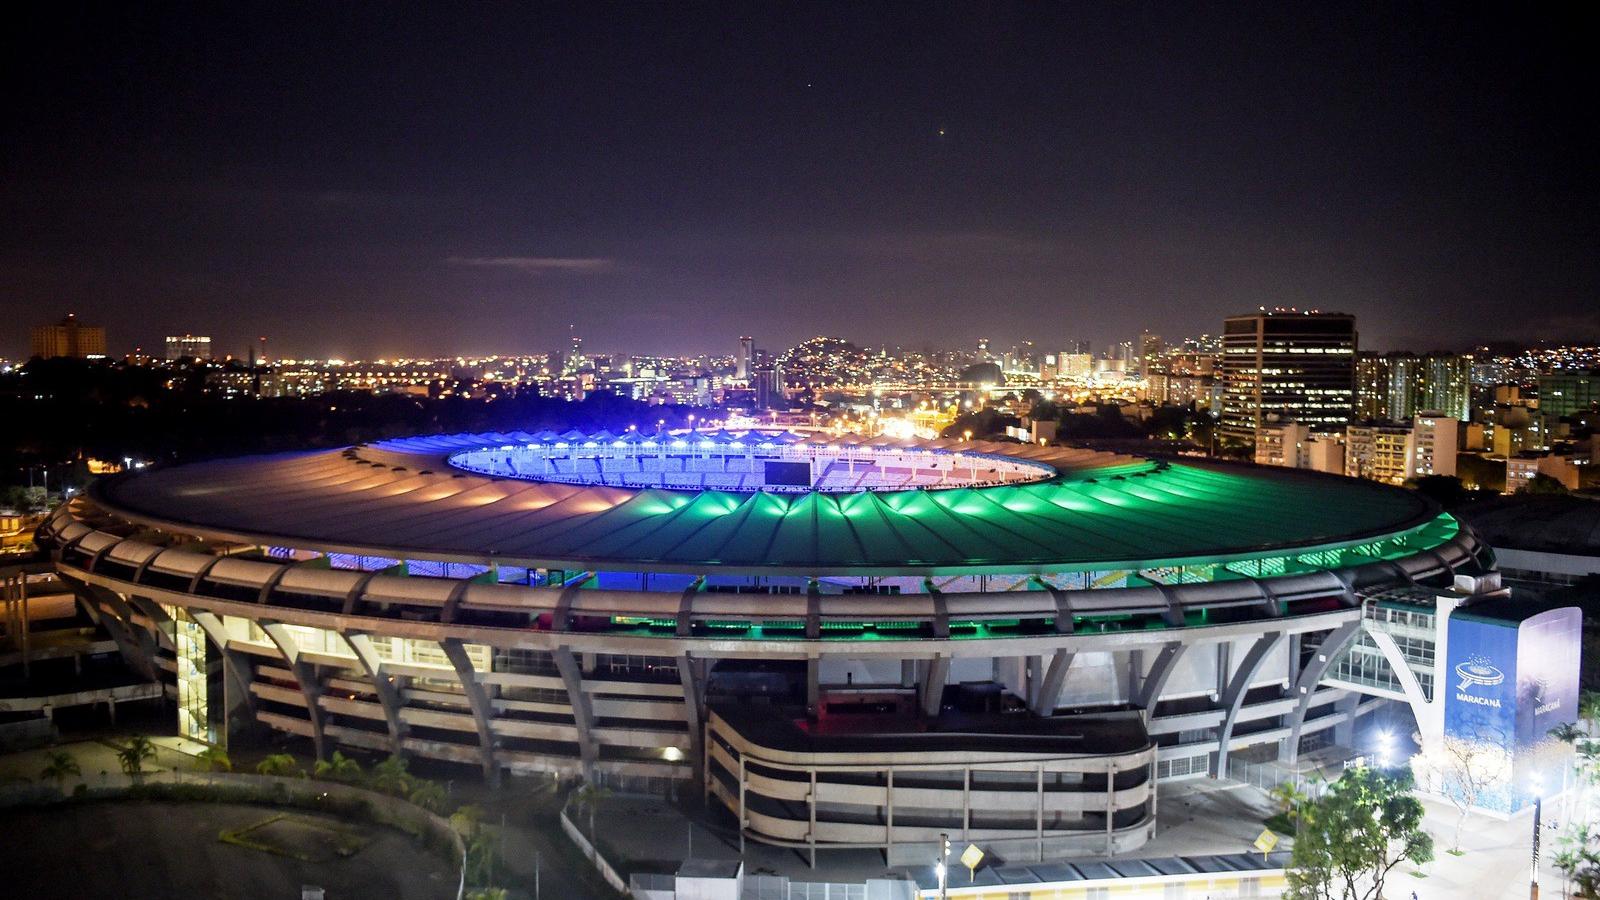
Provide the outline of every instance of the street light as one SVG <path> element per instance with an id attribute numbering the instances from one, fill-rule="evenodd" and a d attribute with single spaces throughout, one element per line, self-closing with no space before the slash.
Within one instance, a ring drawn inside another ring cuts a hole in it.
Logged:
<path id="1" fill-rule="evenodd" d="M 1539 858 L 1541 834 L 1542 799 L 1543 787 L 1542 778 L 1536 773 L 1531 779 L 1532 791 L 1534 798 L 1534 813 L 1532 827 L 1531 854 L 1530 900 L 1539 900 Z"/>
<path id="2" fill-rule="evenodd" d="M 1386 768 L 1391 764 L 1393 735 L 1385 730 L 1378 733 L 1377 737 L 1378 741 L 1377 760 L 1380 768 Z"/>
<path id="3" fill-rule="evenodd" d="M 950 841 L 947 833 L 940 833 L 940 855 L 935 864 L 935 871 L 938 883 L 940 900 L 947 900 L 947 861 L 950 851 Z"/>

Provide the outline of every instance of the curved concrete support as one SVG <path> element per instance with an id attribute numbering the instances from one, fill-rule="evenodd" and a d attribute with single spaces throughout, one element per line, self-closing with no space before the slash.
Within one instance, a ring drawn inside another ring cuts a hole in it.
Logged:
<path id="1" fill-rule="evenodd" d="M 1045 671 L 1041 684 L 1035 695 L 1032 710 L 1035 715 L 1046 716 L 1053 714 L 1065 680 L 1066 675 L 1075 654 L 1062 648 L 1054 653 L 1048 666 Z"/>
<path id="2" fill-rule="evenodd" d="M 105 629 L 117 645 L 125 663 L 150 681 L 159 680 L 159 672 L 154 655 L 154 642 L 143 629 L 137 629 L 126 617 L 127 608 L 113 591 L 94 585 L 73 583 L 74 593 L 82 607 L 92 611 L 89 616 Z"/>
<path id="3" fill-rule="evenodd" d="M 1218 748 L 1214 764 L 1213 777 L 1225 777 L 1231 740 L 1244 698 L 1261 667 L 1270 654 L 1284 639 L 1284 632 L 1265 633 L 1255 641 L 1236 669 L 1223 697 L 1224 719 L 1219 731 Z"/>
<path id="4" fill-rule="evenodd" d="M 160 605 L 149 599 L 138 595 L 129 594 L 125 600 L 129 607 L 141 613 L 157 626 L 158 632 L 154 635 L 158 646 L 176 652 L 171 626 L 172 618 Z"/>
<path id="5" fill-rule="evenodd" d="M 373 647 L 370 635 L 354 631 L 340 631 L 340 636 L 351 649 L 368 678 L 383 709 L 390 737 L 392 752 L 398 756 L 404 756 L 404 740 L 406 726 L 400 715 L 402 703 L 392 675 L 388 674 Z"/>
<path id="6" fill-rule="evenodd" d="M 1303 726 L 1318 684 L 1337 658 L 1361 630 L 1361 621 L 1350 621 L 1333 630 L 1315 650 L 1310 660 L 1305 664 L 1295 682 L 1297 701 L 1294 710 L 1290 713 L 1289 734 L 1280 752 L 1280 760 L 1289 763 L 1297 762 Z"/>
<path id="7" fill-rule="evenodd" d="M 1138 707 L 1147 725 L 1152 715 L 1155 704 L 1185 651 L 1189 645 L 1178 641 L 1171 641 L 1163 645 L 1152 665 L 1150 671 L 1146 674 L 1134 700 L 1134 705 Z"/>
<path id="8" fill-rule="evenodd" d="M 570 647 L 561 646 L 551 653 L 568 694 L 579 742 L 580 758 L 586 779 L 592 779 L 595 760 L 598 756 L 598 750 L 593 734 L 594 725 L 591 698 L 582 688 L 581 673 L 576 659 Z"/>
<path id="9" fill-rule="evenodd" d="M 485 776 L 491 785 L 499 785 L 500 769 L 495 753 L 495 739 L 491 725 L 493 714 L 489 698 L 476 672 L 461 640 L 456 638 L 445 638 L 439 642 L 442 650 L 453 666 L 461 683 L 474 719 L 480 742 L 480 749 Z"/>
<path id="10" fill-rule="evenodd" d="M 1436 675 L 1434 685 L 1435 697 L 1430 699 L 1422 689 L 1420 683 L 1390 634 L 1374 629 L 1367 629 L 1367 634 L 1389 664 L 1401 686 L 1406 701 L 1410 705 L 1422 739 L 1422 746 L 1425 753 L 1434 750 L 1438 737 L 1443 734 L 1443 704 L 1437 701 L 1445 686 Z M 1442 654 L 1445 648 L 1441 647 L 1437 651 Z"/>
<path id="11" fill-rule="evenodd" d="M 213 613 L 201 610 L 190 610 L 189 615 L 207 636 L 222 657 L 225 677 L 231 681 L 240 698 L 239 702 L 253 719 L 255 712 L 255 698 L 249 689 L 254 677 L 254 665 L 242 654 L 229 648 L 227 634 L 220 617 Z"/>
<path id="12" fill-rule="evenodd" d="M 315 666 L 304 659 L 293 637 L 282 623 L 262 621 L 259 626 L 283 656 L 289 665 L 304 698 L 311 727 L 315 754 L 318 759 L 326 759 L 326 714 L 321 705 L 322 686 L 316 675 Z"/>

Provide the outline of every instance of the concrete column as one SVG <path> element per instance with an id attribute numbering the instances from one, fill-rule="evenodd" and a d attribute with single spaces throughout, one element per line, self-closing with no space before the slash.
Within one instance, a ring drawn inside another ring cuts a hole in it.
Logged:
<path id="1" fill-rule="evenodd" d="M 1336 711 L 1345 717 L 1335 725 L 1334 738 L 1336 743 L 1342 746 L 1350 748 L 1353 744 L 1353 735 L 1356 715 L 1361 695 L 1351 692 L 1336 702 Z"/>
<path id="2" fill-rule="evenodd" d="M 1114 846 L 1114 835 L 1115 825 L 1114 818 L 1116 810 L 1115 799 L 1115 777 L 1116 773 L 1114 764 L 1107 764 L 1106 818 L 1106 856 L 1112 855 Z"/>
<path id="3" fill-rule="evenodd" d="M 472 714 L 479 737 L 481 761 L 486 780 L 493 786 L 499 786 L 500 770 L 495 753 L 495 739 L 492 729 L 493 710 L 488 694 L 480 680 L 462 641 L 456 638 L 445 638 L 439 642 L 442 650 L 451 663 L 462 686 Z"/>
<path id="4" fill-rule="evenodd" d="M 808 716 L 815 718 L 819 713 L 820 701 L 819 669 L 820 663 L 818 657 L 808 657 L 806 661 L 806 708 Z"/>
<path id="5" fill-rule="evenodd" d="M 950 656 L 938 656 L 928 661 L 926 673 L 921 692 L 921 704 L 923 715 L 931 719 L 939 714 L 951 662 Z"/>
<path id="6" fill-rule="evenodd" d="M 227 634 L 221 618 L 214 613 L 198 610 L 190 610 L 190 615 L 217 650 L 223 662 L 225 687 L 224 692 L 224 723 L 231 723 L 238 712 L 242 711 L 245 718 L 253 722 L 255 718 L 255 698 L 250 689 L 254 676 L 254 665 L 242 654 L 229 648 Z"/>
<path id="7" fill-rule="evenodd" d="M 1041 762 L 1037 767 L 1036 772 L 1036 823 L 1037 861 L 1044 862 L 1044 830 L 1043 826 L 1044 808 L 1044 766 Z"/>
<path id="8" fill-rule="evenodd" d="M 583 689 L 577 660 L 569 647 L 559 647 L 551 653 L 567 690 L 578 737 L 581 762 L 585 778 L 592 781 L 594 776 L 594 765 L 598 755 L 597 747 L 593 733 L 593 710 L 591 699 Z M 741 765 L 741 783 L 744 777 Z"/>
<path id="9" fill-rule="evenodd" d="M 390 739 L 392 754 L 403 756 L 405 751 L 404 739 L 407 728 L 400 714 L 402 703 L 394 676 L 389 674 L 375 651 L 369 634 L 346 630 L 339 633 L 353 652 L 371 684 L 384 712 Z"/>
<path id="10" fill-rule="evenodd" d="M 704 683 L 697 670 L 699 661 L 686 652 L 678 656 L 678 670 L 682 689 L 686 720 L 690 742 L 692 764 L 702 764 L 705 755 L 703 697 Z"/>
<path id="11" fill-rule="evenodd" d="M 1150 721 L 1155 706 L 1167 682 L 1188 645 L 1175 641 L 1165 643 L 1151 666 L 1150 670 L 1141 683 L 1139 693 L 1135 700 L 1135 705 L 1139 708 L 1146 723 Z"/>
<path id="12" fill-rule="evenodd" d="M 1039 701 L 1042 680 L 1043 676 L 1041 659 L 1040 655 L 1029 655 L 1024 658 L 1023 671 L 1023 683 L 1025 687 L 1023 698 L 1029 708 L 1036 708 Z"/>
<path id="13" fill-rule="evenodd" d="M 891 767 L 886 769 L 886 790 L 885 794 L 886 806 L 886 819 L 885 834 L 886 856 L 892 857 L 892 850 L 894 843 L 894 769 Z"/>
<path id="14" fill-rule="evenodd" d="M 1063 686 L 1066 675 L 1075 654 L 1065 649 L 1059 649 L 1052 655 L 1050 663 L 1041 681 L 1031 708 L 1036 715 L 1047 716 L 1053 714 Z"/>
<path id="15" fill-rule="evenodd" d="M 1357 635 L 1361 628 L 1360 621 L 1350 621 L 1333 630 L 1317 648 L 1295 679 L 1293 690 L 1296 696 L 1296 705 L 1288 717 L 1289 732 L 1280 752 L 1280 760 L 1291 764 L 1297 761 L 1304 722 L 1317 687 L 1334 661 Z"/>
<path id="16" fill-rule="evenodd" d="M 808 817 L 808 838 L 810 857 L 809 864 L 812 869 L 816 869 L 816 836 L 817 816 L 816 812 L 817 798 L 817 773 L 815 767 L 809 769 L 809 777 L 810 783 L 807 797 Z"/>

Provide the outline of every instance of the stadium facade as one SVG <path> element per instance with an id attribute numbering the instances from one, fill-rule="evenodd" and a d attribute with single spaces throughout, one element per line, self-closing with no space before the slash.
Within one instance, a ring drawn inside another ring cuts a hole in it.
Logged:
<path id="1" fill-rule="evenodd" d="M 1130 851 L 1153 834 L 1160 781 L 1229 773 L 1230 755 L 1292 759 L 1308 748 L 1347 737 L 1362 697 L 1323 678 L 1361 627 L 1363 597 L 1492 571 L 1494 560 L 1468 529 L 1415 493 L 1316 473 L 1002 443 L 815 437 L 782 432 L 642 434 L 461 434 L 184 465 L 116 476 L 57 512 L 38 534 L 87 611 L 111 633 L 131 665 L 173 684 L 183 732 L 213 743 L 247 721 L 308 738 L 320 755 L 342 746 L 478 765 L 486 775 L 545 772 L 655 789 L 693 782 L 737 818 L 744 837 L 803 850 L 878 846 L 894 861 L 924 857 L 940 832 L 978 842 L 1011 860 Z"/>

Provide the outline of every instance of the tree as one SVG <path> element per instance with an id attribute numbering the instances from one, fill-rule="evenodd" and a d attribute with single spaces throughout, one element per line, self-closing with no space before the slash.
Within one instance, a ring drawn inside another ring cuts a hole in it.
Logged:
<path id="1" fill-rule="evenodd" d="M 356 760 L 346 757 L 340 751 L 335 751 L 328 760 L 317 760 L 312 773 L 314 778 L 348 784 L 358 784 L 364 775 L 361 766 Z"/>
<path id="2" fill-rule="evenodd" d="M 1566 486 L 1556 478 L 1543 474 L 1536 474 L 1514 493 L 1521 495 L 1563 495 L 1569 492 Z"/>
<path id="3" fill-rule="evenodd" d="M 1416 477 L 1408 480 L 1406 486 L 1433 500 L 1446 509 L 1451 509 L 1464 503 L 1470 496 L 1461 479 L 1453 476 L 1433 474 Z"/>
<path id="4" fill-rule="evenodd" d="M 1281 813 L 1289 822 L 1293 823 L 1298 832 L 1299 810 L 1309 799 L 1308 795 L 1300 789 L 1298 782 L 1285 781 L 1279 784 L 1270 791 L 1270 795 L 1278 804 Z"/>
<path id="5" fill-rule="evenodd" d="M 118 762 L 124 773 L 136 779 L 143 775 L 144 762 L 154 760 L 156 754 L 155 747 L 148 737 L 141 735 L 135 735 L 130 739 L 128 744 L 117 751 Z"/>
<path id="6" fill-rule="evenodd" d="M 1433 859 L 1433 841 L 1422 829 L 1423 805 L 1413 794 L 1414 779 L 1408 769 L 1383 770 L 1358 767 L 1347 770 L 1320 798 L 1302 803 L 1299 812 L 1301 824 L 1292 852 L 1286 897 L 1298 900 L 1375 900 L 1382 897 L 1385 882 L 1392 870 L 1404 860 L 1418 865 Z"/>
<path id="7" fill-rule="evenodd" d="M 574 803 L 582 809 L 586 809 L 589 823 L 589 836 L 592 844 L 595 838 L 595 817 L 596 809 L 601 801 L 610 795 L 610 790 L 585 781 L 573 794 Z"/>
<path id="8" fill-rule="evenodd" d="M 413 786 L 408 797 L 410 802 L 433 813 L 441 812 L 446 802 L 446 796 L 444 788 L 435 781 L 424 779 L 413 779 Z"/>
<path id="9" fill-rule="evenodd" d="M 406 759 L 397 755 L 391 755 L 373 767 L 369 775 L 369 785 L 375 790 L 396 796 L 406 796 L 411 791 L 413 780 L 409 773 Z"/>
<path id="10" fill-rule="evenodd" d="M 1576 722 L 1558 724 L 1555 728 L 1549 729 L 1547 733 L 1550 737 L 1558 741 L 1575 747 L 1577 742 L 1587 737 L 1587 732 L 1578 726 Z"/>
<path id="11" fill-rule="evenodd" d="M 50 754 L 47 758 L 47 763 L 40 773 L 39 778 L 56 782 L 58 789 L 62 787 L 66 779 L 70 777 L 81 777 L 82 773 L 80 765 L 70 753 L 63 751 L 57 751 Z"/>
<path id="12" fill-rule="evenodd" d="M 219 772 L 231 772 L 233 767 L 231 761 L 226 751 L 219 747 L 207 747 L 195 756 L 195 768 L 200 771 Z"/>
<path id="13" fill-rule="evenodd" d="M 1553 859 L 1553 864 L 1577 890 L 1575 896 L 1589 900 L 1600 898 L 1600 831 L 1593 830 L 1589 824 L 1573 824 L 1562 834 L 1558 850 Z"/>
<path id="14" fill-rule="evenodd" d="M 483 808 L 469 804 L 459 807 L 449 818 L 449 824 L 465 839 L 470 840 L 477 832 L 481 823 L 483 815 Z"/>
<path id="15" fill-rule="evenodd" d="M 1600 720 L 1600 691 L 1585 690 L 1580 692 L 1579 705 L 1579 717 L 1584 720 L 1593 721 Z"/>
<path id="16" fill-rule="evenodd" d="M 1437 760 L 1441 783 L 1438 789 L 1457 807 L 1458 815 L 1451 843 L 1451 850 L 1460 854 L 1460 838 L 1466 819 L 1473 807 L 1479 806 L 1490 790 L 1505 783 L 1510 776 L 1509 767 L 1510 759 L 1505 749 L 1509 743 L 1501 729 L 1498 735 L 1446 735 L 1440 744 Z"/>
<path id="17" fill-rule="evenodd" d="M 256 770 L 259 775 L 281 777 L 305 777 L 305 771 L 299 767 L 292 755 L 284 753 L 268 755 L 257 765 Z"/>

